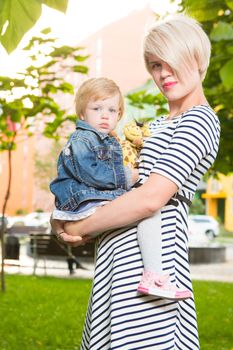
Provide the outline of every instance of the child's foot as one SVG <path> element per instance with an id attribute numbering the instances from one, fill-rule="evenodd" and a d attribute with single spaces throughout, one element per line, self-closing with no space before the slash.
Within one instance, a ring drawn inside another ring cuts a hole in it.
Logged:
<path id="1" fill-rule="evenodd" d="M 148 271 L 144 271 L 143 274 L 142 278 L 139 285 L 137 289 L 137 291 L 143 294 L 147 294 L 156 296 L 168 299 L 177 300 L 181 300 L 189 298 L 193 295 L 192 294 L 188 289 L 182 289 L 177 287 L 169 281 L 170 277 L 170 275 L 160 275 L 156 273 Z"/>

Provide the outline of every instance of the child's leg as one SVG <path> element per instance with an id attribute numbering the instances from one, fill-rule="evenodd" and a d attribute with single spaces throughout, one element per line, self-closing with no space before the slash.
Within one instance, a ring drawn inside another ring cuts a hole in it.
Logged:
<path id="1" fill-rule="evenodd" d="M 170 276 L 163 271 L 162 262 L 162 246 L 161 223 L 161 213 L 162 212 L 158 211 L 151 217 L 142 221 L 138 225 L 138 240 L 142 256 L 144 267 L 143 275 L 140 283 L 137 290 L 141 293 L 145 294 L 154 295 L 160 297 L 169 299 L 180 300 L 188 298 L 192 296 L 192 293 L 188 290 L 183 288 L 179 288 L 173 283 L 171 283 Z"/>
<path id="2" fill-rule="evenodd" d="M 138 241 L 141 252 L 143 262 L 145 271 L 149 271 L 154 272 L 161 274 L 163 273 L 162 264 L 162 247 L 161 224 L 161 212 L 159 211 L 153 215 L 153 216 L 143 220 L 138 224 L 137 233 Z"/>

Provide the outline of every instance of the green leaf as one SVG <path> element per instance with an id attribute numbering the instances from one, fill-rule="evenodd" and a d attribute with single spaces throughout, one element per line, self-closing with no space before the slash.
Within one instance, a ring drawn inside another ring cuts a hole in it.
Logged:
<path id="1" fill-rule="evenodd" d="M 57 92 L 58 88 L 55 86 L 51 84 L 46 84 L 46 86 L 42 88 L 42 92 L 45 94 L 51 93 L 55 94 Z"/>
<path id="2" fill-rule="evenodd" d="M 227 40 L 232 40 L 233 38 L 233 26 L 228 23 L 219 21 L 213 29 L 210 34 L 210 38 L 214 41 Z"/>
<path id="3" fill-rule="evenodd" d="M 83 74 L 87 74 L 88 72 L 88 67 L 81 65 L 75 65 L 77 66 L 73 66 L 74 73 L 75 72 L 81 73 Z"/>
<path id="4" fill-rule="evenodd" d="M 223 83 L 226 88 L 230 88 L 233 87 L 233 73 L 232 75 L 233 69 L 233 59 L 231 59 L 221 68 L 220 72 L 220 76 Z"/>
<path id="5" fill-rule="evenodd" d="M 72 114 L 72 115 L 65 116 L 67 117 L 65 119 L 70 121 L 74 123 L 76 123 L 78 118 L 77 119 L 77 115 L 76 114 Z"/>
<path id="6" fill-rule="evenodd" d="M 233 46 L 228 46 L 226 49 L 227 53 L 231 55 L 232 57 L 233 55 Z M 228 55 L 228 57 L 229 57 L 229 56 Z"/>
<path id="7" fill-rule="evenodd" d="M 48 27 L 46 28 L 42 30 L 41 29 L 41 33 L 46 35 L 47 34 L 51 33 L 51 29 L 52 28 Z"/>
<path id="8" fill-rule="evenodd" d="M 63 83 L 59 85 L 58 89 L 65 93 L 68 93 L 72 94 L 74 93 L 74 89 L 73 85 L 67 82 L 63 82 Z"/>
<path id="9" fill-rule="evenodd" d="M 0 6 L 0 31 L 2 31 L 2 27 L 5 25 L 6 21 L 10 21 L 5 32 L 0 38 L 2 45 L 4 46 L 8 53 L 12 52 L 16 48 L 19 43 L 21 39 L 28 30 L 32 28 L 40 16 L 41 14 L 41 0 L 2 0 Z"/>
<path id="10" fill-rule="evenodd" d="M 24 50 L 29 50 L 41 44 L 44 45 L 42 44 L 50 43 L 54 43 L 55 41 L 55 39 L 51 38 L 47 38 L 47 39 L 40 37 L 33 36 L 29 42 L 23 49 Z"/>
<path id="11" fill-rule="evenodd" d="M 205 0 L 207 1 L 199 0 L 186 0 L 185 3 L 185 9 L 187 13 L 187 14 L 191 14 L 194 18 L 196 18 L 200 21 L 208 21 L 212 20 L 216 18 L 218 13 L 221 8 L 221 4 L 215 1 L 211 0 Z"/>
<path id="12" fill-rule="evenodd" d="M 65 12 L 67 8 L 68 0 L 0 0 L 0 31 L 1 35 L 0 37 L 0 41 L 9 54 L 18 46 L 18 45 L 24 34 L 32 28 L 40 17 L 42 8 L 42 3 L 52 8 L 60 11 Z M 5 32 L 6 33 L 2 33 L 3 28 L 5 29 L 5 25 L 9 24 L 8 25 Z"/>
<path id="13" fill-rule="evenodd" d="M 42 1 L 45 5 L 60 11 L 65 13 L 67 9 L 68 1 L 69 0 L 42 0 Z"/>
<path id="14" fill-rule="evenodd" d="M 90 55 L 80 56 L 82 55 L 76 55 L 78 56 L 74 56 L 74 59 L 78 62 L 82 62 L 86 60 L 86 59 L 90 57 Z"/>
<path id="15" fill-rule="evenodd" d="M 69 46 L 64 45 L 64 46 L 53 49 L 55 50 L 49 55 L 52 57 L 61 57 L 66 58 L 66 57 L 74 52 L 74 48 Z"/>
<path id="16" fill-rule="evenodd" d="M 233 10 L 233 0 L 225 0 L 225 2 L 230 9 Z"/>

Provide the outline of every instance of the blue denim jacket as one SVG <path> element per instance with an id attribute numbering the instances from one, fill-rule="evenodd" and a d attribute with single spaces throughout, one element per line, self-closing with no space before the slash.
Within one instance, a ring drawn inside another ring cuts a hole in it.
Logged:
<path id="1" fill-rule="evenodd" d="M 121 147 L 115 138 L 103 133 L 99 132 L 83 121 L 77 121 L 76 130 L 71 136 L 67 143 L 60 154 L 58 161 L 58 175 L 56 179 L 51 182 L 50 187 L 51 192 L 55 195 L 55 204 L 57 209 L 67 211 L 76 211 L 81 203 L 85 201 L 98 200 L 112 200 L 126 192 L 129 188 L 126 171 L 123 165 L 123 159 Z"/>

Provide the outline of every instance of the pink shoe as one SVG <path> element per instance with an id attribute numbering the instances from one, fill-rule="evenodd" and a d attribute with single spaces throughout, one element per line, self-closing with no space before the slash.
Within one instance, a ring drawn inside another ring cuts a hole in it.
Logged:
<path id="1" fill-rule="evenodd" d="M 160 275 L 156 273 L 148 271 L 144 271 L 143 274 L 142 278 L 139 285 L 137 289 L 137 291 L 143 294 L 147 294 L 156 296 L 168 299 L 177 300 L 181 300 L 189 298 L 193 295 L 192 294 L 189 290 L 185 289 L 182 289 L 177 287 L 169 281 L 170 277 L 170 275 Z"/>

